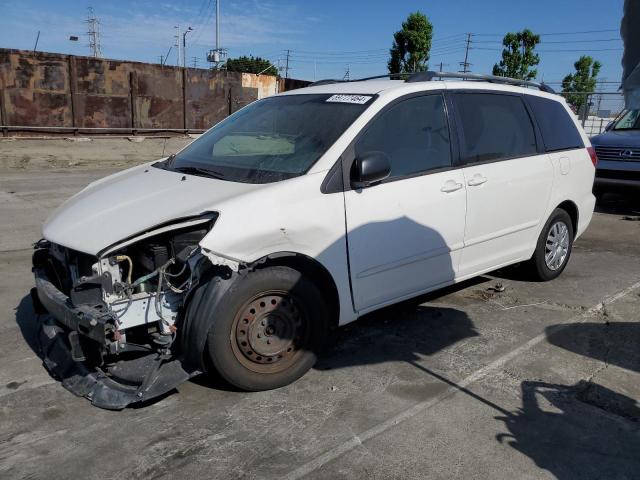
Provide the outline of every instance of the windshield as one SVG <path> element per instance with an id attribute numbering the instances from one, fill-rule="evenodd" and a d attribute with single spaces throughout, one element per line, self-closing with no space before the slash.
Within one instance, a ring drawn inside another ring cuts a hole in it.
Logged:
<path id="1" fill-rule="evenodd" d="M 370 104 L 373 97 L 358 95 L 334 95 L 302 94 L 296 95 L 270 97 L 253 103 L 229 117 L 204 134 L 179 153 L 160 166 L 175 171 L 218 178 L 225 180 L 249 183 L 270 183 L 304 174 Z"/>
<path id="2" fill-rule="evenodd" d="M 618 120 L 613 128 L 615 130 L 636 130 L 640 129 L 640 110 L 629 110 Z"/>

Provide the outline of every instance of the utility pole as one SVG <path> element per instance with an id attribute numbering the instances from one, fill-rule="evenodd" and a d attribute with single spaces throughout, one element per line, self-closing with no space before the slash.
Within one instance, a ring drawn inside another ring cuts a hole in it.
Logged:
<path id="1" fill-rule="evenodd" d="M 99 28 L 100 24 L 99 20 L 95 15 L 93 7 L 88 7 L 88 14 L 86 22 L 88 26 L 87 34 L 89 38 L 89 46 L 92 56 L 96 58 L 102 58 L 100 29 Z"/>
<path id="2" fill-rule="evenodd" d="M 291 53 L 289 49 L 286 50 L 286 54 L 285 73 L 285 78 L 288 78 L 289 68 L 289 63 L 290 53 Z"/>
<path id="3" fill-rule="evenodd" d="M 182 36 L 182 67 L 186 69 L 186 35 L 192 31 L 193 31 L 193 29 L 190 25 L 184 32 Z"/>
<path id="4" fill-rule="evenodd" d="M 465 52 L 465 57 L 464 62 L 459 63 L 463 68 L 461 72 L 462 73 L 467 73 L 470 71 L 469 68 L 471 65 L 468 61 L 469 56 L 469 52 L 472 41 L 472 38 L 473 34 L 471 33 L 467 33 L 466 47 Z"/>
<path id="5" fill-rule="evenodd" d="M 40 29 L 37 33 L 37 35 L 34 48 L 33 51 L 35 53 L 37 49 L 39 39 L 40 35 Z"/>
<path id="6" fill-rule="evenodd" d="M 173 45 L 176 47 L 177 51 L 177 61 L 176 66 L 181 66 L 181 57 L 180 36 L 180 26 L 178 25 L 173 27 L 176 29 L 176 35 L 174 35 L 174 38 L 176 38 L 176 43 Z"/>
<path id="7" fill-rule="evenodd" d="M 161 65 L 163 65 L 168 61 L 169 55 L 173 47 L 174 46 L 170 46 L 167 52 L 164 56 L 164 58 L 162 55 L 160 56 L 161 60 Z"/>
<path id="8" fill-rule="evenodd" d="M 216 4 L 216 10 L 215 33 L 215 49 L 209 51 L 207 55 L 207 61 L 216 65 L 211 68 L 218 68 L 220 64 L 226 60 L 227 53 L 226 49 L 220 47 L 220 0 L 215 0 Z"/>
<path id="9" fill-rule="evenodd" d="M 216 4 L 216 28 L 215 47 L 216 51 L 219 51 L 219 18 L 220 14 L 219 9 L 219 0 L 215 0 Z"/>
<path id="10" fill-rule="evenodd" d="M 164 63 L 164 56 L 162 55 L 159 56 L 160 63 L 161 67 Z"/>
<path id="11" fill-rule="evenodd" d="M 441 62 L 437 65 L 439 65 L 439 72 L 443 72 L 443 68 L 444 66 L 448 66 L 448 64 L 443 64 L 445 63 Z"/>
<path id="12" fill-rule="evenodd" d="M 193 58 L 192 56 L 193 66 L 194 69 L 197 68 L 198 60 L 198 58 L 194 56 Z"/>

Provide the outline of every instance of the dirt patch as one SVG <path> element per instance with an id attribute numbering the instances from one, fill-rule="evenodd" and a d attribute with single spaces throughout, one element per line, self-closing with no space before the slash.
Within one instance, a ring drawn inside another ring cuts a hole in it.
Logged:
<path id="1" fill-rule="evenodd" d="M 134 142 L 127 137 L 91 138 L 87 137 L 69 138 L 17 139 L 13 138 L 0 140 L 0 171 L 33 170 L 43 170 L 80 167 L 87 168 L 126 167 L 156 160 L 176 152 L 191 142 L 193 138 L 189 136 L 177 136 L 175 137 L 136 137 Z"/>

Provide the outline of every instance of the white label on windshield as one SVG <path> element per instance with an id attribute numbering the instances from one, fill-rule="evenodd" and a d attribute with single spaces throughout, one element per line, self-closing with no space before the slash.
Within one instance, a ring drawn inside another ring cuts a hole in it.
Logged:
<path id="1" fill-rule="evenodd" d="M 365 104 L 372 98 L 371 96 L 361 95 L 336 94 L 328 98 L 325 102 L 340 103 L 361 104 Z"/>

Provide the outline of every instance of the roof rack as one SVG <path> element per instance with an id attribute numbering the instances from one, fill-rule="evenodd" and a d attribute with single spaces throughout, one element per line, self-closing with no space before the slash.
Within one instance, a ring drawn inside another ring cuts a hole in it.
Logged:
<path id="1" fill-rule="evenodd" d="M 550 87 L 542 82 L 535 82 L 528 80 L 517 79 L 506 77 L 470 73 L 456 72 L 442 72 L 429 71 L 425 72 L 418 72 L 411 74 L 405 81 L 409 83 L 425 81 L 431 81 L 435 78 L 452 78 L 468 80 L 483 81 L 487 82 L 521 86 L 528 86 L 536 88 L 548 93 L 557 93 Z"/>
<path id="2" fill-rule="evenodd" d="M 331 79 L 321 80 L 313 83 L 309 86 L 314 86 L 339 83 L 345 83 L 363 81 L 386 78 L 393 79 L 394 77 L 399 80 L 403 79 L 408 83 L 431 81 L 438 79 L 450 78 L 468 80 L 479 81 L 537 88 L 544 92 L 555 94 L 556 92 L 549 86 L 543 82 L 535 82 L 531 81 L 498 76 L 459 72 L 446 72 L 427 71 L 405 74 L 391 74 L 381 75 L 351 80 L 339 80 Z"/>
<path id="3" fill-rule="evenodd" d="M 397 74 L 387 74 L 368 77 L 350 80 L 342 79 L 324 79 L 313 82 L 308 86 L 315 86 L 331 84 L 356 82 L 367 81 L 377 79 L 381 79 L 386 78 L 393 79 L 393 77 L 397 77 L 397 79 L 402 80 L 402 77 L 409 74 Z"/>

